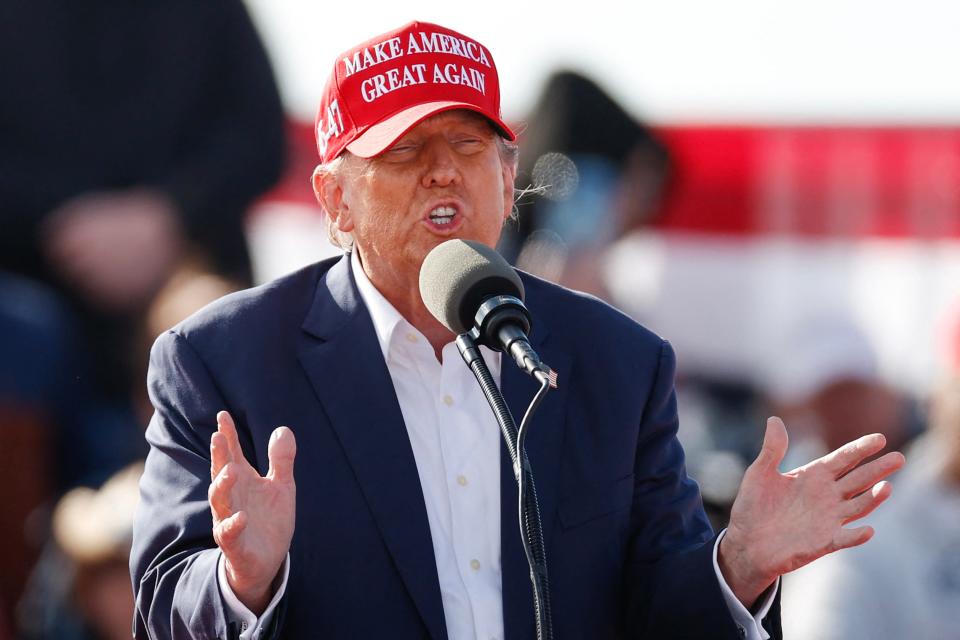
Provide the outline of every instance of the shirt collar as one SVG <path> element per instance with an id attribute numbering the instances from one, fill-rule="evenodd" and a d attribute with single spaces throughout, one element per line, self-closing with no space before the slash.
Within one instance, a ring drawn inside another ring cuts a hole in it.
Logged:
<path id="1" fill-rule="evenodd" d="M 359 259 L 358 252 L 354 249 L 350 254 L 351 268 L 360 296 L 368 311 L 372 320 L 380 348 L 386 362 L 390 362 L 390 347 L 394 336 L 399 328 L 403 328 L 422 336 L 418 330 L 401 315 L 370 281 L 363 269 Z M 495 380 L 500 381 L 501 354 L 481 345 L 480 350 Z"/>
<path id="2" fill-rule="evenodd" d="M 357 250 L 350 251 L 351 267 L 360 296 L 366 307 L 372 319 L 377 339 L 385 360 L 388 360 L 389 348 L 392 337 L 399 325 L 407 322 L 403 317 L 381 293 L 372 284 L 361 267 Z"/>

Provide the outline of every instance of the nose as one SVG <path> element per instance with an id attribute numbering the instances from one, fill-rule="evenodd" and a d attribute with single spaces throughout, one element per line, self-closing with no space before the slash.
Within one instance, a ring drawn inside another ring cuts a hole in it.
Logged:
<path id="1" fill-rule="evenodd" d="M 446 139 L 438 137 L 430 141 L 424 150 L 424 168 L 421 182 L 424 187 L 447 186 L 460 182 L 462 178 L 455 151 Z"/>

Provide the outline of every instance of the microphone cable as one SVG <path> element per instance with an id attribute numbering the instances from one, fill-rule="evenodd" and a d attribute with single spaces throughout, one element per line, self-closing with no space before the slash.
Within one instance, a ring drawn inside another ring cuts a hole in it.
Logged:
<path id="1" fill-rule="evenodd" d="M 523 446 L 532 416 L 550 388 L 556 386 L 556 376 L 554 372 L 537 371 L 535 376 L 541 383 L 541 387 L 527 408 L 519 431 L 506 403 L 473 339 L 466 332 L 457 337 L 456 342 L 462 357 L 475 376 L 496 418 L 513 465 L 513 470 L 518 486 L 518 513 L 522 545 L 530 570 L 530 576 L 534 598 L 537 640 L 553 640 L 553 631 L 547 565 L 541 518 L 531 466 Z"/>
<path id="2" fill-rule="evenodd" d="M 517 434 L 517 450 L 523 462 L 523 473 L 517 474 L 519 500 L 518 505 L 519 524 L 521 529 L 524 551 L 531 569 L 531 581 L 533 586 L 538 640 L 553 639 L 552 616 L 545 548 L 542 529 L 541 518 L 531 467 L 528 460 L 524 444 L 529 425 L 530 419 L 553 385 L 547 375 L 537 375 L 542 384 L 526 410 Z"/>

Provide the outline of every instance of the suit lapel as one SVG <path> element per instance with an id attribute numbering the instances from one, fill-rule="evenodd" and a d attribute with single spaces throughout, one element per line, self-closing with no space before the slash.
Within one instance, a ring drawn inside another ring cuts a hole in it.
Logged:
<path id="1" fill-rule="evenodd" d="M 542 308 L 538 314 L 537 300 L 528 298 L 527 303 L 534 316 L 534 326 L 530 336 L 532 345 L 544 361 L 558 373 L 558 388 L 549 392 L 532 419 L 526 441 L 526 448 L 535 481 L 547 553 L 548 575 L 550 564 L 550 542 L 556 520 L 561 456 L 565 423 L 565 409 L 568 387 L 564 382 L 570 379 L 571 359 L 568 353 L 549 340 L 548 314 Z M 522 546 L 518 516 L 518 493 L 510 459 L 505 445 L 501 443 L 501 542 L 504 624 L 506 640 L 524 640 L 535 637 L 535 621 L 529 567 Z M 505 354 L 502 367 L 501 388 L 508 406 L 518 426 L 529 404 L 539 387 L 538 383 L 524 373 Z"/>
<path id="2" fill-rule="evenodd" d="M 329 270 L 317 291 L 313 305 L 303 325 L 303 330 L 320 339 L 301 351 L 300 360 L 347 457 L 398 571 L 433 639 L 446 639 L 446 628 L 427 514 L 415 461 L 397 398 L 370 318 L 355 286 L 348 254 Z"/>

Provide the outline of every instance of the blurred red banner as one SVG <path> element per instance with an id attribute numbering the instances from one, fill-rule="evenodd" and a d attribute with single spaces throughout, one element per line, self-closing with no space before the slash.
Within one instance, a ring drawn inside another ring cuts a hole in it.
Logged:
<path id="1" fill-rule="evenodd" d="M 929 239 L 960 237 L 960 127 L 854 127 L 706 126 L 691 125 L 654 128 L 656 133 L 668 147 L 673 159 L 673 177 L 658 226 L 669 231 L 717 235 L 776 234 L 806 237 L 879 237 Z M 311 123 L 291 122 L 289 126 L 289 157 L 286 175 L 266 199 L 316 206 L 309 181 L 317 159 Z"/>

